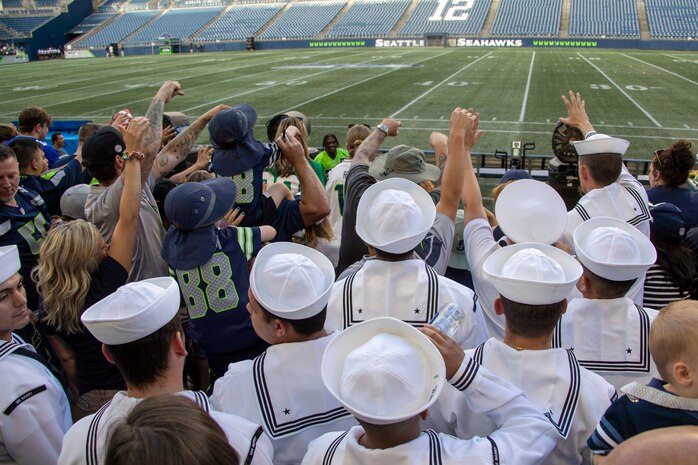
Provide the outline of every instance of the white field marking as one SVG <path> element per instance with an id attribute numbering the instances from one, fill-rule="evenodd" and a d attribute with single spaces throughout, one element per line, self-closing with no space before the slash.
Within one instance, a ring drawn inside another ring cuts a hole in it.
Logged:
<path id="1" fill-rule="evenodd" d="M 544 122 L 538 122 L 528 121 L 521 123 L 517 121 L 496 120 L 496 118 L 489 121 L 485 120 L 481 120 L 480 123 L 489 123 L 511 125 L 523 124 L 524 125 L 543 125 L 550 126 L 550 123 Z M 327 120 L 346 119 L 348 118 L 342 118 L 335 116 L 325 116 L 315 115 L 315 116 L 307 115 L 310 120 L 317 119 Z M 607 128 L 627 128 L 627 125 L 617 124 L 606 124 L 602 122 L 600 124 Z M 671 131 L 685 131 L 685 128 L 671 127 L 661 127 L 660 130 Z M 657 130 L 658 128 L 654 126 L 634 126 L 634 129 L 650 129 Z M 418 121 L 425 122 L 438 122 L 441 120 L 437 119 L 422 118 Z M 384 118 L 376 117 L 364 117 L 364 119 L 369 118 L 380 122 Z M 353 117 L 349 119 L 362 119 L 358 117 Z M 692 131 L 698 131 L 698 129 L 689 129 Z M 266 118 L 263 116 L 259 115 L 258 118 Z M 267 119 L 272 117 L 268 116 Z"/>
<path id="2" fill-rule="evenodd" d="M 698 82 L 692 80 L 673 72 L 655 65 L 644 61 L 629 55 L 623 53 L 620 55 L 627 57 L 657 69 L 671 75 L 691 83 L 698 86 Z"/>
<path id="3" fill-rule="evenodd" d="M 664 56 L 669 57 L 674 59 L 683 61 L 691 63 L 698 64 L 698 60 L 695 59 L 695 57 L 687 58 L 682 57 L 668 54 L 663 54 Z"/>
<path id="4" fill-rule="evenodd" d="M 493 122 L 494 122 L 498 119 L 496 117 L 492 117 L 491 120 Z"/>
<path id="5" fill-rule="evenodd" d="M 487 128 L 486 132 L 494 133 L 517 134 L 527 134 L 550 135 L 550 131 L 534 131 L 513 129 L 509 130 L 501 129 L 492 130 Z M 400 132 L 419 131 L 437 131 L 441 132 L 448 131 L 448 127 L 400 127 Z M 614 137 L 635 139 L 667 140 L 666 136 L 631 135 L 628 134 L 614 134 Z M 337 126 L 327 125 L 317 125 L 313 124 L 313 128 L 328 129 L 336 129 Z M 264 123 L 257 123 L 256 126 L 263 127 Z"/>
<path id="6" fill-rule="evenodd" d="M 280 81 L 274 84 L 267 86 L 262 86 L 240 93 L 219 98 L 213 101 L 209 102 L 182 110 L 185 113 L 198 108 L 207 107 L 215 103 L 219 103 L 229 99 L 235 98 L 282 85 L 287 84 L 285 83 L 296 81 L 300 79 L 305 79 L 335 71 L 334 69 L 326 69 L 321 71 L 309 74 L 284 81 Z M 380 59 L 381 58 L 372 58 L 360 63 L 366 63 Z M 283 110 L 281 113 L 292 110 L 293 108 L 287 110 Z M 252 75 L 262 74 L 262 71 L 259 73 L 255 73 Z M 269 73 L 266 69 L 263 73 Z M 329 59 L 335 59 L 334 57 Z M 249 77 L 249 75 L 243 77 Z"/>
<path id="7" fill-rule="evenodd" d="M 343 87 L 313 98 L 280 111 L 280 114 L 303 106 L 326 97 L 371 80 L 385 75 L 394 72 L 398 69 L 392 69 L 376 75 L 348 85 Z M 437 55 L 433 55 L 423 59 L 417 61 L 411 64 L 416 64 L 436 58 L 451 52 L 450 51 L 444 52 Z"/>
<path id="8" fill-rule="evenodd" d="M 531 60 L 524 94 L 519 119 L 520 122 L 523 122 L 525 118 L 526 108 L 531 80 L 534 63 L 536 53 L 534 50 Z"/>
<path id="9" fill-rule="evenodd" d="M 215 80 L 201 85 L 190 87 L 185 87 L 183 91 L 187 92 L 209 86 L 233 81 L 243 79 L 248 77 L 268 73 L 267 69 L 256 73 L 249 74 L 242 76 L 238 76 L 222 80 Z M 268 65 L 276 62 L 276 57 L 269 57 L 273 59 L 270 62 L 269 60 L 257 62 L 238 67 L 232 68 L 226 71 L 234 71 L 260 65 Z M 144 101 L 148 101 L 153 98 L 149 96 L 119 104 L 119 106 L 127 106 Z M 102 108 L 88 112 L 86 114 L 96 114 L 115 109 L 113 104 L 112 106 Z M 325 60 L 338 59 L 343 57 L 335 57 L 325 58 Z M 206 75 L 220 73 L 221 71 L 204 74 Z M 192 77 L 204 76 L 200 74 L 199 75 L 189 76 Z"/>
<path id="10" fill-rule="evenodd" d="M 605 73 L 593 63 L 585 57 L 579 53 L 577 53 L 580 57 L 599 72 L 603 76 L 614 86 L 644 114 L 649 119 L 653 122 L 656 126 L 661 128 L 662 126 L 650 113 L 641 106 L 626 92 Z"/>
<path id="11" fill-rule="evenodd" d="M 631 122 L 626 123 L 630 126 L 633 126 L 633 123 Z"/>
<path id="12" fill-rule="evenodd" d="M 426 91 L 420 95 L 392 114 L 389 118 L 394 118 L 398 115 L 403 111 L 408 108 L 439 87 L 466 69 L 475 64 L 479 61 L 489 56 L 495 52 L 489 52 L 488 54 L 484 55 L 477 59 L 469 63 L 437 84 Z"/>
<path id="13" fill-rule="evenodd" d="M 684 124 L 684 127 L 687 129 L 692 129 L 686 124 Z"/>

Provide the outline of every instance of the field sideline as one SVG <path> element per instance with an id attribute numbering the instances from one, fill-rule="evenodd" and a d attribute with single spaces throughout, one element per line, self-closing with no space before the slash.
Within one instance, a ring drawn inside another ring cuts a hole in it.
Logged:
<path id="1" fill-rule="evenodd" d="M 647 158 L 655 150 L 680 137 L 698 141 L 698 56 L 697 52 L 503 49 L 337 49 L 266 51 L 162 56 L 137 56 L 114 59 L 67 60 L 0 67 L 0 91 L 5 96 L 0 103 L 0 122 L 14 121 L 22 108 L 32 105 L 44 106 L 55 119 L 88 119 L 106 123 L 115 110 L 128 106 L 134 114 L 143 114 L 154 91 L 166 78 L 180 80 L 186 93 L 167 106 L 169 111 L 181 111 L 194 118 L 216 103 L 251 103 L 260 113 L 256 137 L 265 138 L 263 123 L 272 115 L 295 108 L 309 116 L 312 126 L 311 145 L 321 145 L 322 135 L 335 131 L 342 141 L 348 123 L 365 122 L 375 126 L 385 115 L 397 118 L 404 123 L 399 137 L 389 141 L 426 147 L 428 135 L 433 130 L 447 131 L 450 112 L 456 106 L 471 106 L 480 112 L 485 134 L 477 151 L 509 150 L 513 139 L 537 144 L 533 153 L 551 155 L 550 136 L 558 117 L 565 115 L 560 95 L 571 89 L 582 92 L 592 121 L 599 130 L 631 140 L 630 158 Z"/>

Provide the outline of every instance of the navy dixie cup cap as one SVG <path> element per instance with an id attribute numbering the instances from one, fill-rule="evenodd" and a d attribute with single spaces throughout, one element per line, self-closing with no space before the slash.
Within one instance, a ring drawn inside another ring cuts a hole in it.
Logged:
<path id="1" fill-rule="evenodd" d="M 234 205 L 237 191 L 235 183 L 230 178 L 217 178 L 200 182 L 184 183 L 173 189 L 166 197 L 164 207 L 167 218 L 177 229 L 186 232 L 212 225 L 223 217 Z"/>

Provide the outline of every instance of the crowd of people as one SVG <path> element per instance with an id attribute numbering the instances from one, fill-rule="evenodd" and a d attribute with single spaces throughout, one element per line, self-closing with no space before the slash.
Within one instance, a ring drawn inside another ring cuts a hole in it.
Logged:
<path id="1" fill-rule="evenodd" d="M 483 135 L 476 110 L 457 107 L 450 114 L 448 134 L 434 131 L 426 142 L 435 152 L 436 164 L 429 164 L 422 149 L 399 144 L 381 152 L 388 139 L 399 138 L 401 122 L 388 117 L 374 128 L 360 121 L 348 126 L 343 149 L 336 134 L 325 134 L 320 150 L 308 146 L 312 123 L 300 111 L 286 112 L 266 122 L 267 141 L 256 138 L 257 113 L 251 104 L 216 105 L 177 134 L 162 123 L 165 106 L 185 92 L 177 81 L 166 81 L 156 93 L 145 115 L 133 117 L 128 109 L 116 113 L 108 126 L 88 122 L 80 128 L 76 153 L 62 153 L 62 134 L 45 143 L 52 120 L 44 109 L 32 106 L 19 113 L 19 127 L 0 125 L 0 435 L 0 462 L 26 465 L 123 464 L 473 464 L 561 465 L 694 463 L 698 444 L 698 275 L 694 233 L 698 218 L 698 195 L 685 184 L 696 160 L 690 143 L 682 139 L 652 154 L 648 191 L 622 164 L 630 142 L 595 131 L 579 93 L 562 96 L 567 114 L 559 120 L 580 130 L 585 138 L 575 142 L 582 196 L 570 212 L 556 190 L 522 170 L 507 170 L 494 191 L 494 213 L 486 209 L 470 153 Z M 212 145 L 195 146 L 206 127 Z"/>

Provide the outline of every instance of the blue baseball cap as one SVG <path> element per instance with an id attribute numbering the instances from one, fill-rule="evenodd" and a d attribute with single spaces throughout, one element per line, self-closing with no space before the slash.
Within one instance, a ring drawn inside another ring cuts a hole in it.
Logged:
<path id="1" fill-rule="evenodd" d="M 209 124 L 210 141 L 214 149 L 212 160 L 213 171 L 222 176 L 233 176 L 246 171 L 261 162 L 265 154 L 265 146 L 254 138 L 253 130 L 257 120 L 256 110 L 248 104 L 238 104 L 231 108 L 220 112 L 215 115 Z"/>
<path id="2" fill-rule="evenodd" d="M 681 210 L 671 203 L 660 203 L 650 207 L 651 219 L 650 226 L 652 235 L 660 240 L 669 244 L 678 244 L 685 238 L 688 228 Z"/>
<path id="3" fill-rule="evenodd" d="M 164 210 L 171 225 L 164 237 L 161 256 L 172 268 L 181 270 L 194 268 L 207 262 L 215 252 L 216 246 L 215 236 L 216 232 L 215 223 L 222 218 L 233 207 L 236 197 L 236 185 L 230 178 L 216 178 L 200 182 L 185 183 L 178 186 L 171 191 L 165 199 Z"/>
<path id="4" fill-rule="evenodd" d="M 532 177 L 528 171 L 521 169 L 510 169 L 504 173 L 499 182 L 501 184 L 505 183 L 509 181 L 514 180 L 532 179 Z"/>

